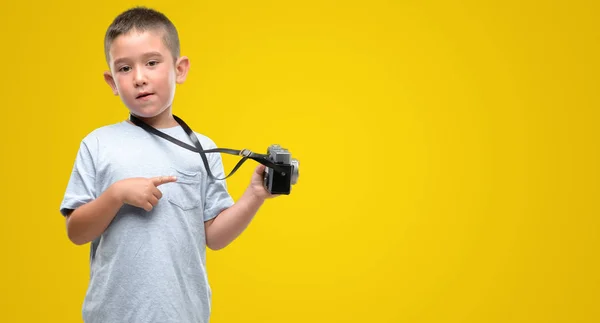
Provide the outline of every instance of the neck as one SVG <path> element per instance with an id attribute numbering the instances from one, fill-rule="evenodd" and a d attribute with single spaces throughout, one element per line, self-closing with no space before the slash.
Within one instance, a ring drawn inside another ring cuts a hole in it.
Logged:
<path id="1" fill-rule="evenodd" d="M 148 125 L 156 129 L 167 128 L 178 126 L 178 124 L 171 113 L 162 113 L 153 117 L 147 117 L 135 116 L 139 119 Z M 129 119 L 127 122 L 132 123 Z"/>

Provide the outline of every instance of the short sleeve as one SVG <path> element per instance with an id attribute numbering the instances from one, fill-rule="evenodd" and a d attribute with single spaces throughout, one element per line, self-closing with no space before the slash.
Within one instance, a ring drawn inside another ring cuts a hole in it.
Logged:
<path id="1" fill-rule="evenodd" d="M 225 180 L 216 180 L 209 178 L 208 179 L 204 207 L 204 222 L 212 219 L 218 215 L 224 210 L 232 206 L 234 202 L 227 189 L 227 185 Z M 210 165 L 212 174 L 217 178 L 221 178 L 225 177 L 224 172 L 224 167 L 222 163 L 222 159 L 220 153 L 207 154 L 211 163 Z"/>
<path id="2" fill-rule="evenodd" d="M 69 215 L 72 211 L 96 198 L 95 179 L 95 169 L 93 155 L 93 147 L 90 147 L 92 140 L 84 140 L 81 144 L 78 152 L 62 202 L 60 206 L 60 213 L 64 216 Z"/>

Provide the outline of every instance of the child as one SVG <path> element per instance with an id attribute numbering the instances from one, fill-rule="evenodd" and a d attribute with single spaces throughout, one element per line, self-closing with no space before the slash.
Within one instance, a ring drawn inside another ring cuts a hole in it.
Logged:
<path id="1" fill-rule="evenodd" d="M 258 165 L 248 187 L 236 204 L 228 193 L 225 181 L 208 177 L 199 154 L 185 149 L 148 132 L 127 120 L 94 130 L 82 140 L 60 210 L 65 217 L 69 240 L 79 245 L 91 242 L 89 284 L 82 310 L 84 321 L 90 323 L 135 322 L 208 322 L 211 306 L 211 291 L 207 278 L 205 262 L 206 246 L 214 250 L 225 247 L 243 232 L 265 200 L 272 197 L 263 186 L 262 176 L 265 166 Z M 138 7 L 126 11 L 117 17 L 109 27 L 105 37 L 105 52 L 110 71 L 103 75 L 114 94 L 119 96 L 131 114 L 154 128 L 186 143 L 194 145 L 171 113 L 176 84 L 184 82 L 190 65 L 188 57 L 180 56 L 178 34 L 173 24 L 161 13 L 148 8 Z M 222 178 L 224 173 L 220 154 L 206 154 L 212 172 L 216 178 Z M 215 142 L 205 136 L 195 133 L 204 149 L 216 148 Z"/>

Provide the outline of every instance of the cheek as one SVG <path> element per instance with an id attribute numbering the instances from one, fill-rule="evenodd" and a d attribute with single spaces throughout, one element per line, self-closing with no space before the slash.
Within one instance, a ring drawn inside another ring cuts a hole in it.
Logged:
<path id="1" fill-rule="evenodd" d="M 127 81 L 127 77 L 123 75 L 117 77 L 115 81 L 117 87 L 120 91 L 124 89 L 126 89 L 126 87 L 125 85 Z"/>
<path id="2" fill-rule="evenodd" d="M 170 70 L 168 74 L 168 79 L 167 77 L 169 87 L 171 87 L 174 83 L 176 79 L 176 75 L 174 71 Z"/>
<path id="3" fill-rule="evenodd" d="M 176 79 L 174 74 L 170 71 L 166 71 L 164 75 L 163 73 L 161 79 L 160 84 L 160 86 L 163 91 L 171 91 L 174 89 L 175 79 Z"/>

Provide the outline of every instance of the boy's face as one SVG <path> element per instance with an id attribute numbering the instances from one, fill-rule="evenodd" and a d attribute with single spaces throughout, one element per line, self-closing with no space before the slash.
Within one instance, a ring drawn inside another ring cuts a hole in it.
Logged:
<path id="1" fill-rule="evenodd" d="M 137 116 L 144 118 L 152 118 L 163 115 L 170 115 L 176 83 L 184 83 L 189 67 L 189 60 L 185 57 L 180 57 L 174 64 L 174 58 L 163 40 L 163 31 L 151 31 L 139 32 L 134 30 L 128 33 L 118 36 L 113 42 L 110 49 L 110 72 L 105 72 L 104 77 L 115 95 L 119 95 L 121 99 L 131 112 Z"/>

